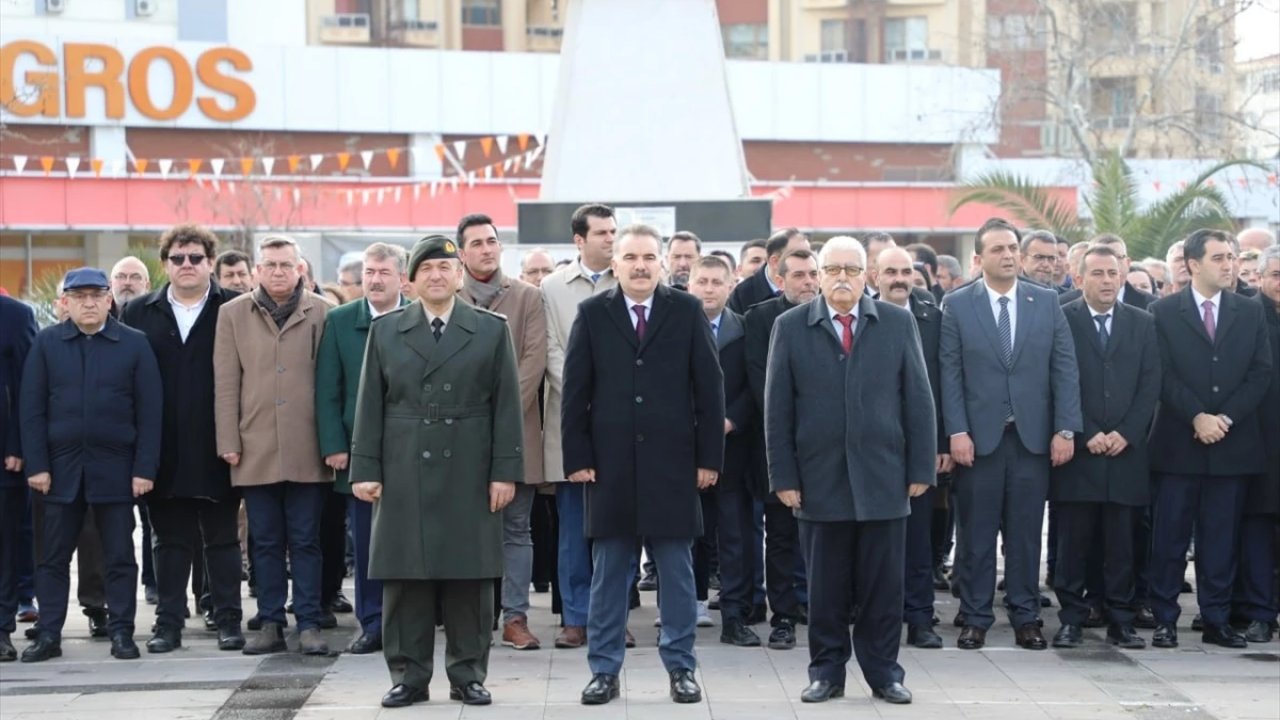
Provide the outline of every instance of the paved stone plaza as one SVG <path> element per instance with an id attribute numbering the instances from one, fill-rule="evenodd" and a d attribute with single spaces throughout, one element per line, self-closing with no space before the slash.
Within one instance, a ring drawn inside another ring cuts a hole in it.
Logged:
<path id="1" fill-rule="evenodd" d="M 1198 633 L 1189 631 L 1193 596 L 1185 595 L 1178 650 L 1119 651 L 1103 643 L 1104 630 L 1086 630 L 1087 646 L 1081 650 L 1032 652 L 1015 649 L 1011 627 L 1002 618 L 989 635 L 986 650 L 973 653 L 954 649 L 956 599 L 940 592 L 938 605 L 945 650 L 903 649 L 901 657 L 915 701 L 911 706 L 892 706 L 872 700 L 855 666 L 851 666 L 847 697 L 820 705 L 802 705 L 797 698 L 807 682 L 803 626 L 797 650 L 738 649 L 718 643 L 719 627 L 699 629 L 700 678 L 705 698 L 702 704 L 681 706 L 671 703 L 656 647 L 654 593 L 643 593 L 643 607 L 632 613 L 630 626 L 641 646 L 628 654 L 622 699 L 604 707 L 582 707 L 577 699 L 588 678 L 585 649 L 520 652 L 496 645 L 488 685 L 496 700 L 490 708 L 465 708 L 447 699 L 448 684 L 442 669 L 443 633 L 437 633 L 437 675 L 431 686 L 432 702 L 409 709 L 383 710 L 378 701 L 390 684 L 380 655 L 319 658 L 284 655 L 255 658 L 217 651 L 213 634 L 204 632 L 198 620 L 190 621 L 182 649 L 166 656 L 147 655 L 135 662 L 110 659 L 107 640 L 89 640 L 86 620 L 73 609 L 66 630 L 63 658 L 35 665 L 0 664 L 0 720 L 149 720 L 153 719 L 368 720 L 375 718 L 486 718 L 490 720 L 586 718 L 777 720 L 788 718 L 970 718 L 988 720 L 1155 718 L 1280 720 L 1280 642 L 1238 651 L 1201 646 Z M 549 594 L 534 594 L 530 626 L 549 648 L 555 632 Z M 332 648 L 343 648 L 356 631 L 353 615 L 339 615 L 339 628 L 325 633 Z M 139 600 L 137 641 L 144 644 L 155 609 Z M 1055 608 L 1045 612 L 1047 636 L 1057 629 Z M 252 600 L 246 600 L 246 614 L 252 614 Z"/>

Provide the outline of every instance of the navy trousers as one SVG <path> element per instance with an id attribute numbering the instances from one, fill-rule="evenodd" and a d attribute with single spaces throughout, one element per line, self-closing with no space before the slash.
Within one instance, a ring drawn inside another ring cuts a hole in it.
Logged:
<path id="1" fill-rule="evenodd" d="M 281 482 L 269 485 L 244 487 L 244 495 L 250 532 L 253 538 L 252 552 L 257 578 L 259 616 L 263 623 L 286 624 L 284 608 L 288 593 L 285 557 L 287 549 L 292 576 L 293 602 L 299 631 L 318 627 L 321 607 L 322 561 L 319 532 L 325 500 L 332 491 L 330 483 L 303 483 Z"/>
<path id="2" fill-rule="evenodd" d="M 28 501 L 28 487 L 13 482 L 0 485 L 0 635 L 10 635 L 16 630 L 15 619 L 20 599 L 20 582 L 21 554 L 30 550 L 30 541 L 23 538 L 23 519 Z"/>
<path id="3" fill-rule="evenodd" d="M 1150 596 L 1152 610 L 1158 623 L 1174 625 L 1180 614 L 1178 597 L 1185 575 L 1187 550 L 1194 530 L 1196 550 L 1196 590 L 1200 610 L 1205 626 L 1228 624 L 1233 584 L 1236 576 L 1241 523 L 1249 481 L 1247 476 L 1207 477 L 1165 474 L 1156 477 L 1152 527 Z"/>
<path id="4" fill-rule="evenodd" d="M 625 636 L 631 583 L 637 567 L 635 561 L 637 538 L 626 536 L 593 539 L 591 543 L 593 569 L 587 626 L 589 668 L 592 673 L 620 674 L 625 654 Z M 668 672 L 697 667 L 693 651 L 696 634 L 696 595 L 692 564 L 691 538 L 647 538 L 659 574 L 658 592 L 659 615 L 662 623 L 659 639 L 659 654 Z"/>
<path id="5" fill-rule="evenodd" d="M 722 488 L 717 491 L 717 524 L 721 588 L 718 596 L 723 625 L 727 626 L 732 623 L 745 624 L 754 602 L 754 573 L 757 559 L 761 554 L 756 542 L 752 495 L 744 489 L 729 490 Z"/>
<path id="6" fill-rule="evenodd" d="M 768 602 L 772 611 L 771 624 L 776 627 L 781 618 L 799 619 L 799 605 L 807 599 L 807 595 L 802 601 L 802 588 L 807 594 L 806 581 L 803 574 L 804 560 L 800 551 L 797 520 L 790 508 L 775 500 L 764 502 L 765 534 L 765 574 Z"/>
<path id="7" fill-rule="evenodd" d="M 1054 580 L 1054 587 L 1061 607 L 1059 618 L 1063 624 L 1082 625 L 1090 614 L 1090 606 L 1096 603 L 1104 608 L 1110 624 L 1131 627 L 1134 616 L 1133 526 L 1134 507 L 1112 503 L 1087 503 L 1063 502 L 1055 503 L 1058 520 L 1058 562 Z M 1086 588 L 1090 586 L 1099 565 L 1103 576 L 1103 603 L 1091 595 L 1086 600 Z"/>
<path id="8" fill-rule="evenodd" d="M 904 608 L 903 621 L 908 625 L 931 625 L 934 612 L 933 565 L 933 551 L 932 534 L 934 494 L 937 488 L 931 488 L 923 494 L 910 500 L 911 513 L 906 522 L 906 538 L 904 578 Z"/>
<path id="9" fill-rule="evenodd" d="M 355 611 L 363 632 L 372 636 L 381 635 L 382 629 L 383 581 L 369 578 L 368 573 L 372 517 L 372 504 L 358 499 L 353 495 L 347 498 L 347 517 L 351 531 L 355 557 Z"/>
<path id="10" fill-rule="evenodd" d="M 43 502 L 43 511 L 41 555 L 36 571 L 36 591 L 41 613 L 38 625 L 40 632 L 59 643 L 66 618 L 70 585 L 70 563 L 79 539 L 89 506 L 82 493 L 70 503 Z M 92 508 L 105 567 L 105 591 L 108 616 L 108 630 L 111 636 L 133 634 L 137 600 L 138 568 L 132 536 L 135 526 L 134 503 L 95 503 Z"/>
<path id="11" fill-rule="evenodd" d="M 1280 599 L 1276 597 L 1275 580 L 1276 557 L 1275 550 L 1275 536 L 1278 519 L 1273 515 L 1252 514 L 1244 516 L 1241 531 L 1239 555 L 1240 560 L 1234 605 L 1236 612 L 1251 621 L 1275 622 L 1280 611 Z"/>

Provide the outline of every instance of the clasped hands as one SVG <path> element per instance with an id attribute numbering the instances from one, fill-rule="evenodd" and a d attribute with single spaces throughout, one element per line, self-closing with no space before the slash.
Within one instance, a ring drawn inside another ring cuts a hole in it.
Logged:
<path id="1" fill-rule="evenodd" d="M 1199 413 L 1193 420 L 1195 438 L 1205 444 L 1213 444 L 1223 440 L 1230 429 L 1230 425 L 1224 415 L 1211 415 L 1207 413 Z"/>
<path id="2" fill-rule="evenodd" d="M 1116 430 L 1109 433 L 1098 432 L 1086 443 L 1086 447 L 1093 455 L 1105 455 L 1109 457 L 1116 457 L 1129 446 L 1128 441 Z"/>

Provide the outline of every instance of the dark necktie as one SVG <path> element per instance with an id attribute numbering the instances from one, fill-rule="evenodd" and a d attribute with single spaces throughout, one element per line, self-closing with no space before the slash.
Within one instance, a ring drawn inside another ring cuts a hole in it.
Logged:
<path id="1" fill-rule="evenodd" d="M 718 328 L 719 322 L 711 322 L 711 327 L 713 334 L 713 338 L 718 339 Z"/>
<path id="2" fill-rule="evenodd" d="M 1110 316 L 1109 314 L 1095 315 L 1094 318 L 1098 326 L 1099 337 L 1102 348 L 1106 351 L 1109 339 L 1109 333 L 1106 326 L 1106 323 Z"/>
<path id="3" fill-rule="evenodd" d="M 591 279 L 593 283 L 593 284 L 598 283 L 600 276 L 601 278 L 601 273 L 594 273 L 591 275 Z"/>
<path id="4" fill-rule="evenodd" d="M 442 335 L 442 329 L 445 323 L 439 318 L 434 318 L 431 323 L 433 336 L 436 341 L 439 341 Z"/>
<path id="5" fill-rule="evenodd" d="M 841 341 L 844 353 L 847 355 L 851 354 L 853 339 L 853 325 L 856 318 L 850 314 L 837 314 L 836 318 L 841 324 L 843 328 L 841 336 Z"/>
<path id="6" fill-rule="evenodd" d="M 639 340 L 643 342 L 647 325 L 646 320 L 646 306 L 637 304 L 632 307 L 637 319 L 635 329 Z"/>
<path id="7" fill-rule="evenodd" d="M 1211 341 L 1215 340 L 1216 330 L 1216 320 L 1213 311 L 1213 304 L 1211 300 L 1207 300 L 1202 303 L 1204 313 L 1203 318 L 1206 331 Z"/>
<path id="8" fill-rule="evenodd" d="M 1012 360 L 1012 337 L 1011 324 L 1008 309 L 1009 298 L 1000 296 L 999 301 L 1001 307 L 998 319 L 998 329 L 1001 346 L 1001 351 L 1006 364 L 1011 364 Z"/>

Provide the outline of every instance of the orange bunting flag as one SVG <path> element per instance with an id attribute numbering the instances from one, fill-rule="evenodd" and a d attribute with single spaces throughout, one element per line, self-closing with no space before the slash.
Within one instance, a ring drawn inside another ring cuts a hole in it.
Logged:
<path id="1" fill-rule="evenodd" d="M 400 150 L 396 148 L 386 148 L 386 154 L 391 167 L 396 168 L 400 154 Z"/>
<path id="2" fill-rule="evenodd" d="M 435 151 L 438 157 L 439 161 L 443 164 L 445 160 L 445 146 L 439 143 L 435 145 Z"/>
<path id="3" fill-rule="evenodd" d="M 350 153 L 346 152 L 337 153 L 338 164 L 340 171 L 344 171 L 347 169 L 350 159 Z"/>
<path id="4" fill-rule="evenodd" d="M 54 158 L 51 156 L 42 156 L 40 159 L 40 164 L 46 176 L 50 174 L 52 170 L 54 162 Z"/>
<path id="5" fill-rule="evenodd" d="M 288 166 L 290 174 L 295 174 L 300 163 L 301 157 L 298 155 L 288 155 L 287 160 Z"/>
<path id="6" fill-rule="evenodd" d="M 505 176 L 505 171 L 503 163 L 498 163 L 493 166 L 497 176 L 501 178 Z"/>
<path id="7" fill-rule="evenodd" d="M 484 156 L 490 157 L 494 141 L 493 137 L 485 137 L 480 139 L 480 142 Z"/>
<path id="8" fill-rule="evenodd" d="M 134 163 L 136 172 L 140 174 L 145 174 L 149 163 L 148 159 L 142 158 L 135 158 Z"/>
<path id="9" fill-rule="evenodd" d="M 103 160 L 99 158 L 93 158 L 90 163 L 95 177 L 101 177 L 101 173 L 103 166 Z"/>
<path id="10" fill-rule="evenodd" d="M 251 157 L 242 157 L 240 160 L 240 167 L 243 175 L 249 175 L 252 171 L 254 163 L 254 159 Z"/>
<path id="11" fill-rule="evenodd" d="M 518 146 L 522 152 L 526 150 L 528 146 L 530 138 L 530 134 L 526 133 L 521 133 L 517 135 Z"/>
<path id="12" fill-rule="evenodd" d="M 189 158 L 187 161 L 190 175 L 194 175 L 200 172 L 203 164 L 203 159 L 199 158 Z"/>

